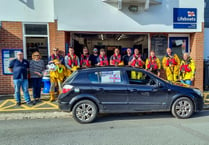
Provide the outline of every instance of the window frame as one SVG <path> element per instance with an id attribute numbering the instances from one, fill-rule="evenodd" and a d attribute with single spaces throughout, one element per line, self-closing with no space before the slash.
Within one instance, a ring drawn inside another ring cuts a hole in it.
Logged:
<path id="1" fill-rule="evenodd" d="M 158 80 L 155 78 L 150 74 L 145 71 L 140 70 L 136 70 L 134 69 L 132 70 L 125 70 L 125 72 L 124 72 L 126 76 L 127 84 L 130 85 L 144 86 L 151 86 L 152 87 L 157 86 Z M 128 71 L 131 71 L 129 72 L 134 71 L 140 72 L 149 76 L 151 80 L 152 79 L 155 83 L 155 85 L 141 84 L 131 84 L 129 80 L 130 80 L 128 75 Z"/>
<path id="2" fill-rule="evenodd" d="M 37 23 L 33 22 L 35 23 L 31 22 L 25 22 L 23 23 L 22 24 L 23 38 L 23 46 L 24 58 L 27 59 L 27 52 L 26 48 L 27 50 L 26 43 L 26 38 L 29 37 L 45 37 L 47 38 L 48 50 L 48 55 L 49 57 L 51 52 L 50 51 L 50 43 L 49 28 L 49 24 L 47 23 Z M 29 35 L 25 33 L 25 24 L 38 25 L 47 25 L 47 35 L 32 35 L 34 34 Z"/>

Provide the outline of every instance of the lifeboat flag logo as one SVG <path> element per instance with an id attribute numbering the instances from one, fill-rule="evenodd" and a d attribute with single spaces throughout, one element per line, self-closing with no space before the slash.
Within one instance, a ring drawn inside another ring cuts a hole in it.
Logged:
<path id="1" fill-rule="evenodd" d="M 194 17 L 195 16 L 195 12 L 193 11 L 189 11 L 187 13 L 189 18 L 190 17 Z"/>

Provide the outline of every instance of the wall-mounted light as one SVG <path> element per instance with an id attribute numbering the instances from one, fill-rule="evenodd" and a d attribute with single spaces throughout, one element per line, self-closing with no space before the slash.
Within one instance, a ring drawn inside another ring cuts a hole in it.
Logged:
<path id="1" fill-rule="evenodd" d="M 101 35 L 101 39 L 104 40 L 104 37 L 102 33 Z"/>
<path id="2" fill-rule="evenodd" d="M 121 34 L 117 39 L 118 41 L 127 37 L 126 36 L 125 34 Z"/>

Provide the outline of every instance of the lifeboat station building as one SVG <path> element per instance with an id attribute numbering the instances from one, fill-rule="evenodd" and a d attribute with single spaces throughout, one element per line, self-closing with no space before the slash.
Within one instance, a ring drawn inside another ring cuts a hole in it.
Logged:
<path id="1" fill-rule="evenodd" d="M 8 70 L 8 65 L 10 60 L 15 57 L 15 53 L 19 50 L 23 50 L 25 59 L 31 60 L 31 56 L 34 49 L 38 49 L 46 63 L 51 53 L 53 48 L 59 48 L 62 55 L 67 55 L 69 46 L 73 46 L 77 55 L 81 55 L 83 46 L 87 46 L 91 54 L 94 47 L 99 49 L 104 48 L 108 56 L 112 54 L 115 47 L 119 48 L 123 55 L 127 48 L 138 48 L 143 55 L 148 57 L 150 50 L 154 50 L 157 56 L 161 58 L 166 54 L 166 48 L 170 47 L 174 53 L 177 53 L 182 59 L 182 52 L 189 52 L 196 63 L 196 73 L 194 86 L 203 90 L 203 79 L 204 35 L 204 0 L 193 1 L 189 0 L 16 0 L 14 1 L 0 0 L 0 63 L 0 95 L 14 93 L 12 78 L 11 74 Z"/>

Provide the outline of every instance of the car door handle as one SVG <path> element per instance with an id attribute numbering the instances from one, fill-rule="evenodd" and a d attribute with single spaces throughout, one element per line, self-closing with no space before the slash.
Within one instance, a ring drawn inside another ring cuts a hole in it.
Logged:
<path id="1" fill-rule="evenodd" d="M 97 88 L 96 91 L 104 91 L 104 89 L 102 88 Z"/>
<path id="2" fill-rule="evenodd" d="M 159 90 L 157 89 L 152 89 L 152 92 L 157 92 Z"/>
<path id="3" fill-rule="evenodd" d="M 130 89 L 130 92 L 137 92 L 137 89 Z"/>

